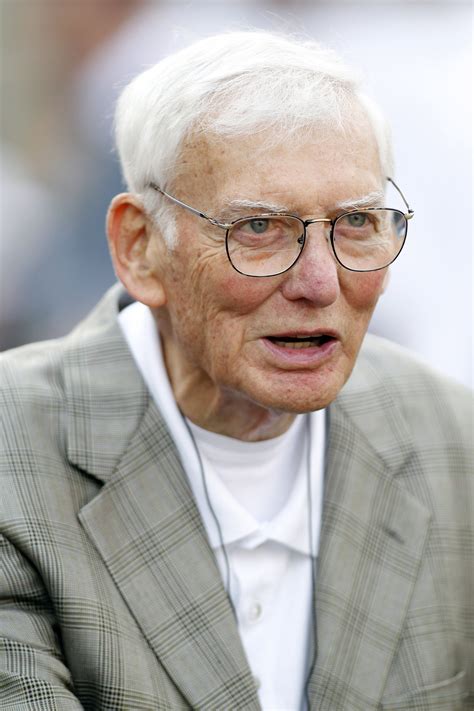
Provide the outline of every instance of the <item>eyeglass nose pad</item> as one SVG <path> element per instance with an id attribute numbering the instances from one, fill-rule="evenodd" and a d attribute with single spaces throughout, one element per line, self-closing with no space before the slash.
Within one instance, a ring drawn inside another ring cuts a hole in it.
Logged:
<path id="1" fill-rule="evenodd" d="M 304 234 L 303 234 L 297 239 L 297 243 L 301 245 L 303 245 L 305 240 Z"/>
<path id="2" fill-rule="evenodd" d="M 313 221 L 309 222 L 306 227 L 306 231 L 310 227 L 318 225 L 322 225 L 323 229 L 323 233 L 326 240 L 329 245 L 331 240 L 331 235 L 332 225 L 331 221 L 327 219 L 318 219 Z M 303 240 L 304 242 L 304 237 Z"/>

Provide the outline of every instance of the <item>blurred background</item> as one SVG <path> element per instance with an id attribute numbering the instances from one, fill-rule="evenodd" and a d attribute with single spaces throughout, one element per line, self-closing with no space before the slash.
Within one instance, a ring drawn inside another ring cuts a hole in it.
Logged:
<path id="1" fill-rule="evenodd" d="M 1 20 L 0 151 L 0 349 L 64 334 L 87 313 L 114 280 L 104 233 L 104 220 L 110 198 L 123 189 L 112 137 L 112 118 L 117 93 L 134 75 L 167 54 L 202 36 L 228 29 L 267 28 L 305 34 L 337 50 L 350 63 L 361 70 L 367 88 L 387 114 L 392 124 L 397 168 L 395 178 L 415 211 L 405 250 L 392 269 L 391 282 L 372 321 L 371 330 L 411 348 L 432 365 L 461 382 L 472 383 L 472 3 L 453 0 L 419 2 L 412 0 L 345 1 L 287 0 L 0 0 Z"/>

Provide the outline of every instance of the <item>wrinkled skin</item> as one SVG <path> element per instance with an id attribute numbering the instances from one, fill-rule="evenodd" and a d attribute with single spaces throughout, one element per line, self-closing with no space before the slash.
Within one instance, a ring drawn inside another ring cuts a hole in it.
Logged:
<path id="1" fill-rule="evenodd" d="M 387 270 L 363 274 L 346 271 L 336 263 L 327 240 L 327 225 L 321 223 L 309 226 L 306 246 L 297 264 L 285 274 L 268 278 L 245 277 L 233 270 L 224 251 L 224 231 L 178 207 L 176 215 L 178 232 L 177 246 L 171 251 L 165 246 L 157 228 L 146 224 L 146 244 L 140 253 L 146 264 L 147 289 L 140 288 L 140 279 L 135 277 L 132 284 L 116 269 L 132 295 L 150 306 L 159 325 L 168 372 L 177 401 L 183 412 L 199 426 L 241 439 L 256 440 L 275 436 L 287 430 L 295 414 L 324 408 L 333 401 L 351 373 L 368 324 L 384 284 Z M 365 121 L 344 135 L 327 130 L 300 144 L 284 144 L 265 152 L 258 150 L 259 139 L 253 137 L 218 140 L 190 139 L 184 150 L 180 176 L 173 189 L 176 197 L 212 216 L 234 218 L 248 214 L 226 215 L 224 206 L 228 200 L 243 199 L 282 204 L 301 218 L 338 216 L 337 204 L 384 189 L 375 142 Z M 338 336 L 328 354 L 304 364 L 281 358 L 265 346 L 265 335 L 330 331 Z"/>

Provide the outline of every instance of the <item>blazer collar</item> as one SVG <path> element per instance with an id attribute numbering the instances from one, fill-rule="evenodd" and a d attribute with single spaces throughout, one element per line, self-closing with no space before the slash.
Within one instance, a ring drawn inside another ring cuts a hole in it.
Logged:
<path id="1" fill-rule="evenodd" d="M 67 455 L 72 463 L 104 482 L 111 477 L 118 462 L 126 450 L 130 439 L 138 427 L 150 402 L 149 394 L 127 346 L 117 321 L 117 315 L 124 295 L 123 288 L 118 284 L 110 289 L 95 309 L 66 339 L 66 350 L 64 362 L 64 379 L 67 404 Z"/>

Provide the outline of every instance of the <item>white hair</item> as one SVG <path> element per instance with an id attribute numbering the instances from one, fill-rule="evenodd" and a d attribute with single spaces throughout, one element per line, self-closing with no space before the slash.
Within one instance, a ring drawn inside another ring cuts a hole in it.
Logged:
<path id="1" fill-rule="evenodd" d="M 187 137 L 199 132 L 228 136 L 250 135 L 260 132 L 266 147 L 294 138 L 298 139 L 308 131 L 325 124 L 342 130 L 351 123 L 349 119 L 357 105 L 362 108 L 372 127 L 378 147 L 381 168 L 385 175 L 392 174 L 392 150 L 388 126 L 379 109 L 360 89 L 358 78 L 333 51 L 323 48 L 315 42 L 295 39 L 268 32 L 254 31 L 225 33 L 203 39 L 180 51 L 167 57 L 138 76 L 124 89 L 118 101 L 115 120 L 117 145 L 124 177 L 130 191 L 141 194 L 145 207 L 160 224 L 170 247 L 174 239 L 173 208 L 147 187 L 151 181 L 166 190 L 178 171 L 181 148 Z"/>

